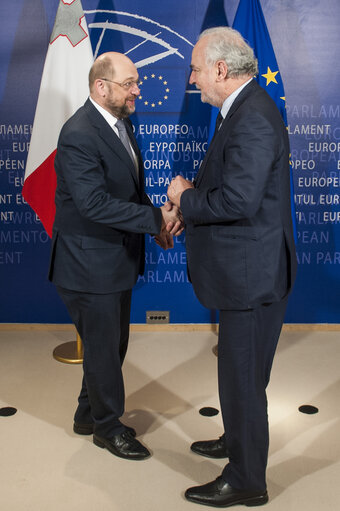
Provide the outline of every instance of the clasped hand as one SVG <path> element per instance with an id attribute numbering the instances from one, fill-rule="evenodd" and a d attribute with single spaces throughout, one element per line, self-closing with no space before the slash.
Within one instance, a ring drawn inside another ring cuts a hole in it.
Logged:
<path id="1" fill-rule="evenodd" d="M 184 224 L 180 209 L 180 201 L 182 193 L 187 189 L 195 187 L 192 182 L 184 179 L 183 177 L 178 175 L 171 182 L 168 188 L 167 193 L 170 200 L 161 207 L 163 220 L 161 233 L 155 237 L 156 243 L 164 249 L 173 248 L 173 235 L 178 236 L 183 232 Z"/>
<path id="2" fill-rule="evenodd" d="M 186 190 L 190 188 L 194 188 L 194 186 L 192 182 L 183 178 L 182 176 L 178 175 L 177 174 L 176 178 L 172 179 L 167 191 L 167 194 L 171 202 L 179 208 L 180 206 L 180 202 L 182 193 Z"/>
<path id="3" fill-rule="evenodd" d="M 164 249 L 173 248 L 173 235 L 178 236 L 182 233 L 184 228 L 183 221 L 179 208 L 173 204 L 169 201 L 160 207 L 162 214 L 162 224 L 161 233 L 154 238 L 156 242 L 160 247 Z"/>

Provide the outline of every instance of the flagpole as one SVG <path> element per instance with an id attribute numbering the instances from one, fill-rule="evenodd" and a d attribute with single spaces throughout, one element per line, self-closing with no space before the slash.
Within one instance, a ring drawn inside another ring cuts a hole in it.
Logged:
<path id="1" fill-rule="evenodd" d="M 53 352 L 53 357 L 57 360 L 64 363 L 75 364 L 79 364 L 83 362 L 83 347 L 81 339 L 78 333 L 77 334 L 76 341 L 71 341 L 60 345 L 55 348 Z"/>
<path id="2" fill-rule="evenodd" d="M 55 202 L 56 178 L 54 167 L 54 162 L 59 134 L 64 124 L 85 101 L 88 96 L 88 76 L 93 60 L 93 54 L 87 26 L 81 0 L 59 0 L 55 21 L 47 51 L 43 70 L 27 162 L 22 193 L 26 201 L 37 214 L 47 233 L 51 238 L 55 214 Z M 57 360 L 65 363 L 76 364 L 83 363 L 83 349 L 81 337 L 77 333 L 77 341 L 65 343 L 55 348 L 52 356 Z"/>

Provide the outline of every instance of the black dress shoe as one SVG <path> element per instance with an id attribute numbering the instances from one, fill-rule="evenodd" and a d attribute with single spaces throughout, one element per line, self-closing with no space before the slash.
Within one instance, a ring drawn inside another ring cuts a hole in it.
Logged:
<path id="1" fill-rule="evenodd" d="M 113 454 L 120 457 L 125 459 L 138 460 L 146 459 L 151 455 L 149 451 L 136 439 L 128 431 L 124 431 L 123 433 L 116 435 L 109 439 L 97 436 L 95 433 L 93 436 L 93 441 L 95 445 L 102 448 L 106 448 Z"/>
<path id="2" fill-rule="evenodd" d="M 195 503 L 217 507 L 228 507 L 234 505 L 259 506 L 268 503 L 268 496 L 267 491 L 253 491 L 241 490 L 233 488 L 220 477 L 219 476 L 216 480 L 201 486 L 193 487 L 186 490 L 185 495 L 186 499 Z"/>
<path id="3" fill-rule="evenodd" d="M 225 435 L 222 435 L 220 438 L 215 440 L 201 441 L 194 442 L 191 446 L 191 450 L 196 453 L 202 456 L 219 459 L 224 458 L 230 457 L 228 451 L 226 444 Z"/>
<path id="4" fill-rule="evenodd" d="M 83 435 L 89 435 L 93 434 L 94 430 L 94 423 L 89 423 L 87 424 L 74 422 L 73 426 L 73 430 L 76 434 Z M 136 437 L 136 432 L 133 428 L 126 426 L 124 426 L 129 433 L 134 437 Z"/>

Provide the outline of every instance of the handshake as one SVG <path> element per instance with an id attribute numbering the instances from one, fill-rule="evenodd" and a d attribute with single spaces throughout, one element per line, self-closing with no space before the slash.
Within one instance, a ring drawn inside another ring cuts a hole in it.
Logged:
<path id="1" fill-rule="evenodd" d="M 193 188 L 192 182 L 185 180 L 182 176 L 178 176 L 172 180 L 168 188 L 167 193 L 170 200 L 161 206 L 162 220 L 162 224 L 161 233 L 155 237 L 155 240 L 158 245 L 165 250 L 173 247 L 173 235 L 178 236 L 184 231 L 184 223 L 180 208 L 180 199 L 183 191 L 189 188 Z"/>

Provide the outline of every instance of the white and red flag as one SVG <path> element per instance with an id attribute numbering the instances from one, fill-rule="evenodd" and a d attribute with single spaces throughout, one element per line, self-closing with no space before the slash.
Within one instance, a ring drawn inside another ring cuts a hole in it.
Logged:
<path id="1" fill-rule="evenodd" d="M 88 74 L 93 61 L 93 55 L 83 10 L 80 0 L 60 0 L 54 25 L 45 61 L 35 115 L 32 134 L 25 172 L 22 195 L 39 217 L 47 233 L 51 237 L 55 213 L 55 202 L 56 176 L 54 168 L 54 161 L 59 133 L 64 123 L 85 101 L 89 94 L 88 85 Z"/>

